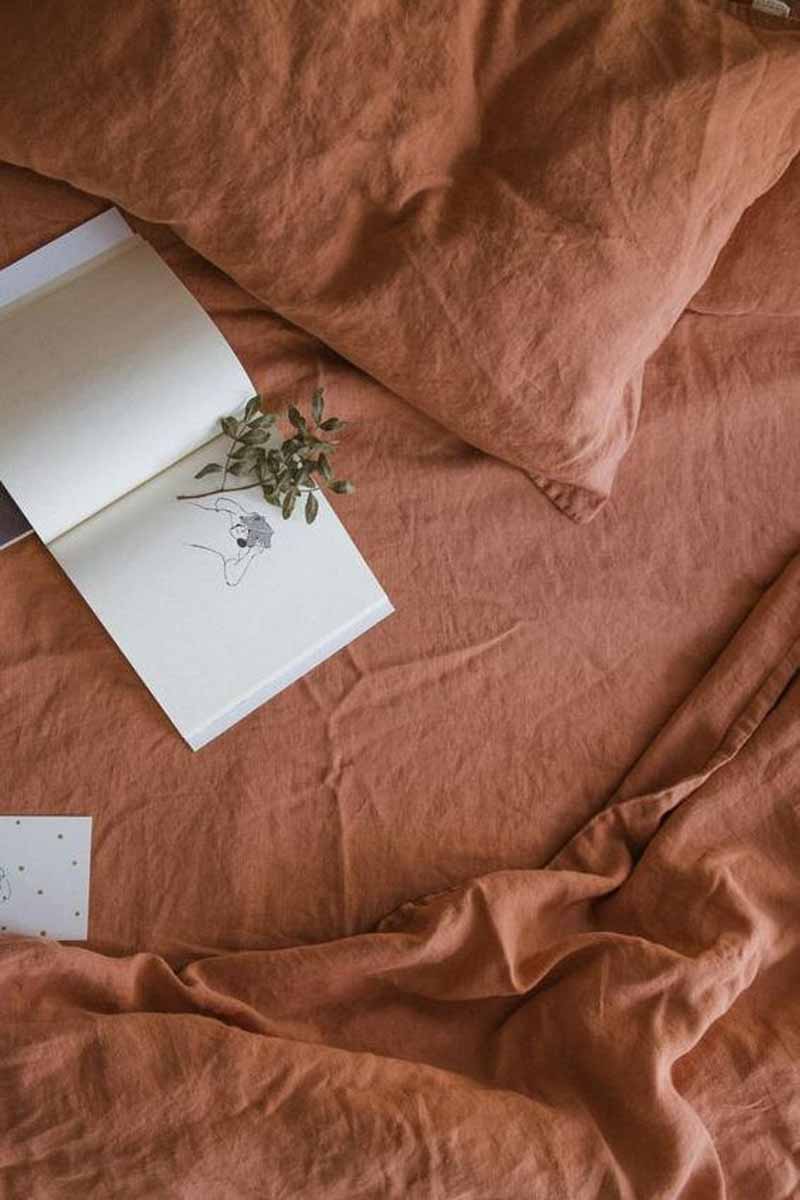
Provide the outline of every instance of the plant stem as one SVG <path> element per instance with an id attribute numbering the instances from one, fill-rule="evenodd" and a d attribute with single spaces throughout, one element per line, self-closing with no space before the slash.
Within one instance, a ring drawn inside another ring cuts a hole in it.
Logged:
<path id="1" fill-rule="evenodd" d="M 258 480 L 253 483 L 230 488 L 224 488 L 220 487 L 201 493 L 177 495 L 176 499 L 181 500 L 189 500 L 206 497 L 219 494 L 222 492 L 228 493 L 243 490 L 248 490 L 254 487 L 261 487 L 262 485 Z"/>
<path id="2" fill-rule="evenodd" d="M 233 450 L 229 448 L 227 453 L 223 471 L 223 476 L 220 490 L 225 490 L 225 484 L 227 476 L 232 451 Z"/>
<path id="3" fill-rule="evenodd" d="M 219 487 L 202 493 L 184 494 L 176 496 L 176 500 L 191 500 L 199 498 L 203 498 L 222 493 L 229 493 L 263 486 L 259 480 L 252 483 L 229 488 Z M 304 495 L 311 491 L 320 490 L 318 484 L 313 484 L 310 486 L 300 486 L 298 490 Z"/>

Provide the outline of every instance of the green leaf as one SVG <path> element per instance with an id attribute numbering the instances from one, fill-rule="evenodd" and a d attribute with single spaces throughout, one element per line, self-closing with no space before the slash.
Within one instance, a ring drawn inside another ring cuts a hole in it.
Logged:
<path id="1" fill-rule="evenodd" d="M 239 423 L 235 418 L 229 416 L 221 419 L 221 428 L 226 435 L 230 437 L 235 437 L 238 435 Z"/>
<path id="2" fill-rule="evenodd" d="M 266 443 L 270 435 L 268 430 L 264 429 L 251 429 L 245 433 L 242 440 L 248 445 L 254 445 Z"/>
<path id="3" fill-rule="evenodd" d="M 289 519 L 293 512 L 297 498 L 297 490 L 291 486 L 287 491 L 284 497 L 282 507 L 282 514 L 285 519 Z"/>
<path id="4" fill-rule="evenodd" d="M 355 490 L 354 484 L 347 480 L 333 480 L 330 484 L 331 490 L 339 494 L 352 494 Z"/>
<path id="5" fill-rule="evenodd" d="M 307 496 L 305 508 L 305 518 L 308 525 L 312 524 L 318 514 L 319 506 L 318 502 L 313 492 L 309 492 Z"/>
<path id="6" fill-rule="evenodd" d="M 311 403 L 312 415 L 316 424 L 319 425 L 322 419 L 324 410 L 324 389 L 320 387 L 313 392 Z"/>
<path id="7" fill-rule="evenodd" d="M 258 413 L 260 406 L 260 396 L 256 394 L 248 400 L 245 410 L 244 417 L 244 422 L 248 422 Z"/>
<path id="8" fill-rule="evenodd" d="M 290 406 L 288 410 L 288 418 L 294 427 L 301 432 L 307 432 L 308 427 L 305 419 L 295 406 Z"/>
<path id="9" fill-rule="evenodd" d="M 196 479 L 201 479 L 209 475 L 220 472 L 222 468 L 219 464 L 211 462 L 205 465 L 194 477 Z"/>
<path id="10" fill-rule="evenodd" d="M 330 482 L 333 477 L 332 467 L 325 453 L 321 453 L 317 460 L 317 466 L 325 481 Z"/>
<path id="11" fill-rule="evenodd" d="M 332 417 L 321 423 L 320 428 L 327 432 L 331 432 L 341 430 L 346 426 L 346 422 L 334 417 Z"/>

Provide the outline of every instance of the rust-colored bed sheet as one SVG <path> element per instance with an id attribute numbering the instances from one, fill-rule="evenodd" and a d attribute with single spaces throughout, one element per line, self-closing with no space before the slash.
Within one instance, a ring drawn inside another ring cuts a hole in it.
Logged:
<path id="1" fill-rule="evenodd" d="M 324 382 L 333 407 L 353 423 L 340 453 L 360 490 L 336 507 L 397 607 L 394 617 L 196 755 L 188 750 L 44 548 L 31 538 L 0 555 L 0 775 L 5 812 L 92 814 L 94 838 L 89 950 L 2 939 L 0 1190 L 10 1197 L 570 1197 L 784 1198 L 796 1194 L 798 1021 L 790 981 L 798 975 L 797 685 L 798 565 L 782 570 L 800 545 L 797 315 L 686 313 L 646 370 L 642 421 L 609 503 L 588 527 L 568 523 L 518 470 L 477 452 L 251 299 L 162 228 L 140 226 L 221 326 L 258 386 L 284 400 Z M 21 170 L 0 169 L 0 258 L 7 263 L 106 206 Z M 777 576 L 781 576 L 702 685 L 705 673 Z M 655 737 L 690 692 L 693 696 L 665 734 Z"/>

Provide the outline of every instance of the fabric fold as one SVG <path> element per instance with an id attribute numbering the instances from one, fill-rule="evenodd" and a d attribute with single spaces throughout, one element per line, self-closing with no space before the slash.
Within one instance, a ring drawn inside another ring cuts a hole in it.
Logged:
<path id="1" fill-rule="evenodd" d="M 798 718 L 800 714 L 800 557 L 789 564 L 712 668 L 603 809 L 541 870 L 498 871 L 399 907 L 369 933 L 317 945 L 216 955 L 174 970 L 155 955 L 116 960 L 76 948 L 4 938 L 0 955 L 0 1078 L 6 1100 L 0 1171 L 10 1196 L 242 1196 L 257 1178 L 267 1194 L 330 1197 L 519 1197 L 525 1195 L 697 1197 L 787 1196 L 800 1180 L 786 1148 L 799 1113 L 793 1098 L 800 1030 L 790 996 L 800 961 Z M 782 1036 L 765 1037 L 776 1021 Z"/>

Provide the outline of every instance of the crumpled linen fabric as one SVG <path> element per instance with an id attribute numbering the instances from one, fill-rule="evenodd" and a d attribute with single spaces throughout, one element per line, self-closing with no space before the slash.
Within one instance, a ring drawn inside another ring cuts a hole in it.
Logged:
<path id="1" fill-rule="evenodd" d="M 158 0 L 61 2 L 14 0 L 0 7 L 0 157 L 110 199 L 146 220 L 166 224 L 259 299 L 465 440 L 522 468 L 568 517 L 586 522 L 602 507 L 637 425 L 644 366 L 704 281 L 744 210 L 773 184 L 800 150 L 800 19 L 780 20 L 725 0 L 589 0 L 577 5 L 555 0 L 422 0 L 416 4 L 302 0 Z"/>
<path id="2" fill-rule="evenodd" d="M 746 211 L 730 240 L 721 251 L 710 277 L 690 303 L 693 311 L 719 315 L 746 315 L 752 313 L 779 316 L 798 316 L 800 309 L 800 156 L 793 160 L 778 183 Z"/>
<path id="3" fill-rule="evenodd" d="M 401 906 L 370 932 L 319 944 L 211 956 L 174 971 L 155 954 L 113 960 L 86 950 L 6 938 L 0 944 L 0 1085 L 5 1103 L 0 1168 L 5 1196 L 211 1197 L 272 1196 L 516 1200 L 529 1194 L 585 1200 L 614 1196 L 719 1199 L 794 1196 L 800 1183 L 796 1149 L 800 1117 L 796 1081 L 800 1034 L 795 992 L 800 956 L 800 897 L 796 882 L 800 838 L 798 732 L 800 714 L 800 559 L 794 559 L 703 680 L 602 809 L 543 868 L 497 871 Z"/>
<path id="4" fill-rule="evenodd" d="M 565 523 L 519 472 L 471 449 L 255 302 L 160 227 L 138 225 L 211 313 L 259 387 L 278 404 L 287 396 L 306 403 L 317 381 L 325 382 L 331 407 L 351 422 L 340 449 L 343 470 L 358 483 L 354 498 L 334 498 L 341 517 L 397 607 L 395 616 L 196 755 L 190 752 L 44 548 L 31 539 L 0 554 L 0 791 L 5 812 L 92 814 L 95 820 L 90 947 L 113 954 L 151 950 L 177 965 L 209 953 L 326 940 L 365 930 L 402 902 L 497 869 L 544 865 L 611 793 L 800 544 L 800 419 L 796 389 L 799 331 L 795 317 L 686 315 L 646 371 L 642 425 L 607 509 L 587 528 Z M 94 214 L 102 203 L 27 172 L 0 168 L 0 249 L 8 262 Z"/>
<path id="5" fill-rule="evenodd" d="M 7 813 L 92 813 L 95 827 L 89 947 L 0 938 L 0 1191 L 15 1197 L 396 1197 L 649 1196 L 781 1200 L 797 1191 L 796 1010 L 797 562 L 767 591 L 800 544 L 797 312 L 784 302 L 793 277 L 784 253 L 751 254 L 748 230 L 764 208 L 791 214 L 793 167 L 747 214 L 713 273 L 714 301 L 694 301 L 644 370 L 641 423 L 610 500 L 589 527 L 565 523 L 520 471 L 478 452 L 276 312 L 269 311 L 160 225 L 135 222 L 215 318 L 258 386 L 277 404 L 306 399 L 319 381 L 350 426 L 340 454 L 360 490 L 337 509 L 397 606 L 396 616 L 198 754 L 192 756 L 43 547 L 31 538 L 0 555 L 0 795 Z M 0 261 L 9 262 L 101 210 L 107 203 L 8 165 L 0 168 Z M 785 250 L 793 223 L 769 220 Z"/>

